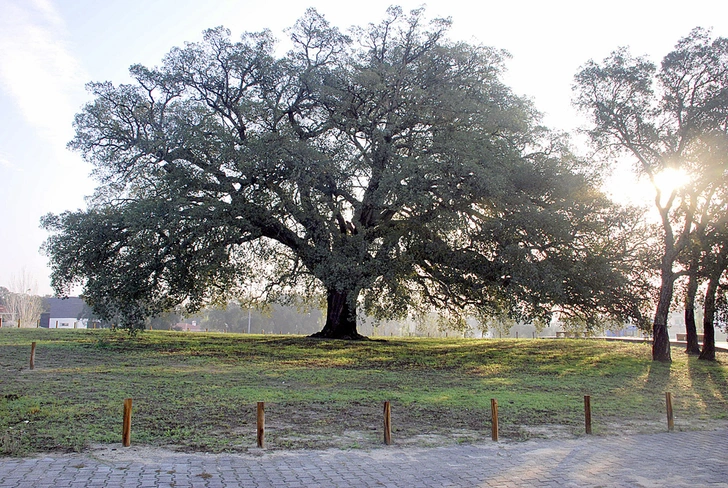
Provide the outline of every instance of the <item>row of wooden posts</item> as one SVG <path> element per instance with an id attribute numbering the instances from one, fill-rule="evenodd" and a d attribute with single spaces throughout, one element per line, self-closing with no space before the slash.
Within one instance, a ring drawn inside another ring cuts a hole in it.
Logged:
<path id="1" fill-rule="evenodd" d="M 124 447 L 129 447 L 131 440 L 131 426 L 132 398 L 124 399 L 123 414 L 123 422 L 122 443 Z M 264 448 L 265 424 L 265 407 L 264 402 L 257 402 L 257 444 L 258 448 Z M 391 429 L 391 401 L 385 401 L 383 410 L 384 422 L 384 442 L 387 446 L 392 444 Z M 497 399 L 491 399 L 491 432 L 493 441 L 499 441 L 498 408 Z M 586 434 L 592 434 L 591 396 L 585 395 L 584 400 L 585 430 Z M 674 431 L 674 417 L 671 392 L 665 392 L 668 431 Z M 36 342 L 31 342 L 30 369 L 34 369 Z"/>
<path id="2" fill-rule="evenodd" d="M 122 445 L 125 447 L 129 447 L 131 443 L 131 424 L 132 398 L 124 399 Z M 265 448 L 265 402 L 257 402 L 257 448 Z M 383 411 L 383 436 L 384 444 L 388 445 L 392 445 L 391 424 L 391 405 L 390 401 L 385 401 Z M 492 419 L 491 426 L 492 440 L 496 442 L 499 440 L 498 407 L 497 399 L 491 399 L 491 407 Z M 672 394 L 669 392 L 665 392 L 666 402 L 668 431 L 672 432 L 674 429 L 674 419 L 672 403 Z M 585 426 L 586 434 L 592 435 L 591 414 L 591 405 L 590 396 L 584 396 Z"/>

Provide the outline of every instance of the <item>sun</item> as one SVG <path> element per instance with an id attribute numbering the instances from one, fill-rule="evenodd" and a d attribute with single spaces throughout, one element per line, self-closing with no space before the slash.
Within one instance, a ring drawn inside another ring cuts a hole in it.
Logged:
<path id="1" fill-rule="evenodd" d="M 616 166 L 608 176 L 605 182 L 605 191 L 617 202 L 636 205 L 644 205 L 649 206 L 654 202 L 655 190 L 659 190 L 661 203 L 666 203 L 673 191 L 678 190 L 690 181 L 689 175 L 684 169 L 674 168 L 667 168 L 654 174 L 651 180 L 646 174 L 637 175 L 626 165 Z"/>
<path id="2" fill-rule="evenodd" d="M 660 191 L 662 195 L 667 196 L 671 195 L 675 191 L 679 189 L 689 181 L 689 176 L 685 170 L 677 168 L 666 168 L 653 176 L 653 183 L 656 189 Z"/>
<path id="3" fill-rule="evenodd" d="M 674 190 L 678 190 L 689 181 L 689 176 L 685 170 L 673 167 L 654 173 L 651 179 L 646 173 L 636 174 L 633 168 L 626 164 L 619 164 L 610 172 L 605 181 L 605 189 L 616 202 L 640 205 L 649 205 L 654 202 L 655 190 L 659 190 L 662 203 L 666 202 Z"/>

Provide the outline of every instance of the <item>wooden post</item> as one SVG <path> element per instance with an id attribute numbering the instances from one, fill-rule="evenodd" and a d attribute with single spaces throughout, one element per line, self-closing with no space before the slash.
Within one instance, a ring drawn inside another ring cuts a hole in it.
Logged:
<path id="1" fill-rule="evenodd" d="M 492 421 L 492 440 L 498 442 L 498 405 L 496 399 L 491 399 Z"/>
<path id="2" fill-rule="evenodd" d="M 586 434 L 592 435 L 591 411 L 590 396 L 586 395 L 585 394 L 584 399 L 585 424 Z"/>
<path id="3" fill-rule="evenodd" d="M 391 406 L 390 401 L 385 401 L 384 404 L 384 443 L 387 445 L 391 445 Z"/>
<path id="4" fill-rule="evenodd" d="M 2 328 L 2 321 L 3 321 L 2 317 L 0 317 L 0 328 Z"/>
<path id="5" fill-rule="evenodd" d="M 124 399 L 123 416 L 123 424 L 122 443 L 123 447 L 129 447 L 131 438 L 131 425 L 132 403 L 132 398 Z"/>
<path id="6" fill-rule="evenodd" d="M 31 346 L 30 363 L 30 368 L 31 370 L 34 369 L 34 363 L 36 346 L 36 342 L 32 342 Z"/>
<path id="7" fill-rule="evenodd" d="M 669 392 L 665 392 L 667 416 L 668 430 L 671 433 L 674 429 L 674 416 L 672 402 L 672 394 Z"/>
<path id="8" fill-rule="evenodd" d="M 260 448 L 264 448 L 265 420 L 265 415 L 264 402 L 257 402 L 257 446 Z"/>

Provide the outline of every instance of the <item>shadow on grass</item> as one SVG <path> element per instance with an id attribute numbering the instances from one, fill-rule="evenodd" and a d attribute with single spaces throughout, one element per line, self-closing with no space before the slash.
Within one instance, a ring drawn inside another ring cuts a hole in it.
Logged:
<path id="1" fill-rule="evenodd" d="M 720 362 L 714 361 L 703 361 L 694 356 L 690 356 L 687 361 L 688 365 L 688 372 L 693 390 L 699 397 L 705 409 L 714 413 L 723 411 L 723 418 L 728 418 L 728 397 L 725 390 L 728 383 L 728 376 L 725 368 Z"/>
<path id="2" fill-rule="evenodd" d="M 245 449 L 254 443 L 256 401 L 266 401 L 272 445 L 295 447 L 349 445 L 348 434 L 378 441 L 382 400 L 391 401 L 399 438 L 435 435 L 445 438 L 488 438 L 491 398 L 499 399 L 503 437 L 521 438 L 521 427 L 563 425 L 570 431 L 583 423 L 582 395 L 593 395 L 594 418 L 605 431 L 625 418 L 640 423 L 661 417 L 666 387 L 681 388 L 686 402 L 698 396 L 684 394 L 691 382 L 707 385 L 703 395 L 725 410 L 726 387 L 724 367 L 704 381 L 697 376 L 713 370 L 693 362 L 694 375 L 688 375 L 686 360 L 669 366 L 650 361 L 649 346 L 584 340 L 390 339 L 371 341 L 342 341 L 302 337 L 153 331 L 134 338 L 105 331 L 46 331 L 0 333 L 0 365 L 5 365 L 0 385 L 3 394 L 27 395 L 25 402 L 0 400 L 0 433 L 21 423 L 30 435 L 22 438 L 28 449 L 47 450 L 59 445 L 74 449 L 80 442 L 118 442 L 122 399 L 134 397 L 135 438 L 149 444 L 172 444 L 195 450 Z M 30 341 L 38 341 L 35 372 L 26 370 Z M 58 426 L 73 426 L 74 438 Z M 16 437 L 6 441 L 15 450 Z M 680 411 L 690 411 L 691 403 Z"/>
<path id="3" fill-rule="evenodd" d="M 656 361 L 649 362 L 645 389 L 654 393 L 663 393 L 667 391 L 670 381 L 671 367 L 671 363 L 664 363 Z"/>

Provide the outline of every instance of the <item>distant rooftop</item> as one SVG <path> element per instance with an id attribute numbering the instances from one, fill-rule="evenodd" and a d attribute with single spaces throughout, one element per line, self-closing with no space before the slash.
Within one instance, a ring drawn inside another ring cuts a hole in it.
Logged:
<path id="1" fill-rule="evenodd" d="M 50 317 L 59 318 L 81 318 L 88 307 L 81 297 L 68 297 L 66 298 L 47 298 L 47 304 L 50 315 Z"/>

